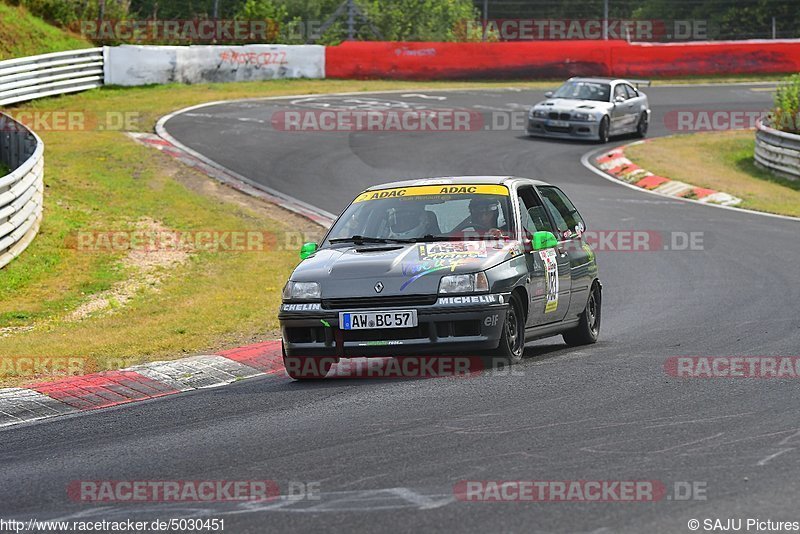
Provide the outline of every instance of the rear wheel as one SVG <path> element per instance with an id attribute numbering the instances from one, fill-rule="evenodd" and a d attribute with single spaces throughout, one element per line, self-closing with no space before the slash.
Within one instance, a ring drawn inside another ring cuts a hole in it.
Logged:
<path id="1" fill-rule="evenodd" d="M 577 346 L 591 344 L 595 343 L 599 336 L 601 317 L 601 291 L 599 285 L 594 284 L 590 293 L 585 310 L 581 315 L 578 326 L 562 334 L 564 341 L 571 346 Z"/>
<path id="2" fill-rule="evenodd" d="M 601 120 L 600 124 L 598 128 L 598 139 L 600 143 L 608 143 L 609 139 L 610 120 L 608 116 L 604 116 Z"/>
<path id="3" fill-rule="evenodd" d="M 646 112 L 643 112 L 640 117 L 637 125 L 636 134 L 637 137 L 644 138 L 646 137 L 649 125 L 648 117 Z"/>
<path id="4" fill-rule="evenodd" d="M 518 294 L 514 293 L 510 298 L 509 306 L 507 311 L 499 345 L 497 349 L 484 357 L 485 365 L 490 368 L 522 362 L 525 344 L 525 315 L 523 309 L 522 302 Z"/>
<path id="5" fill-rule="evenodd" d="M 316 380 L 323 379 L 328 373 L 337 359 L 332 357 L 287 356 L 282 342 L 282 353 L 284 366 L 288 375 L 295 380 Z"/>

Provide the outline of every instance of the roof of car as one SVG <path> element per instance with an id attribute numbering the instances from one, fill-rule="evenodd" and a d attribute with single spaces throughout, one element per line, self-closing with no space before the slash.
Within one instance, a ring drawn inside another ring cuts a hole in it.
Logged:
<path id="1" fill-rule="evenodd" d="M 611 78 L 589 77 L 574 77 L 567 80 L 570 81 L 595 82 L 596 83 L 610 83 L 619 82 L 632 83 L 627 80 L 618 78 Z"/>
<path id="2" fill-rule="evenodd" d="M 399 181 L 380 184 L 369 187 L 366 191 L 382 189 L 430 185 L 486 184 L 495 185 L 507 185 L 514 181 L 519 180 L 531 183 L 533 185 L 551 185 L 545 182 L 528 178 L 523 178 L 505 175 L 495 176 L 466 176 L 436 177 Z"/>

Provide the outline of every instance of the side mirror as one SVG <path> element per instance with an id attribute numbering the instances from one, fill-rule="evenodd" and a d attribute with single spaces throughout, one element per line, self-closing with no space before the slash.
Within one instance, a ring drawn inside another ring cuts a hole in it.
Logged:
<path id="1" fill-rule="evenodd" d="M 538 231 L 533 234 L 533 238 L 532 242 L 534 251 L 542 250 L 556 247 L 558 243 L 557 239 L 553 233 L 546 231 Z"/>
<path id="2" fill-rule="evenodd" d="M 316 252 L 318 247 L 317 243 L 310 242 L 302 245 L 300 252 L 300 256 L 301 260 L 305 259 Z"/>
<path id="3" fill-rule="evenodd" d="M 545 98 L 549 98 L 548 99 L 553 97 L 553 91 L 548 91 L 544 93 Z"/>
<path id="4" fill-rule="evenodd" d="M 621 103 L 626 101 L 626 98 L 622 96 L 616 96 L 614 100 L 616 104 L 617 103 Z"/>

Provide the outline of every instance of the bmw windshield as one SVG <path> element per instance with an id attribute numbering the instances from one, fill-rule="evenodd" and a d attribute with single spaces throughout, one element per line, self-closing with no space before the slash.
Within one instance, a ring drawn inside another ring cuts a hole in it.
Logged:
<path id="1" fill-rule="evenodd" d="M 610 84 L 598 82 L 580 81 L 569 81 L 564 84 L 557 90 L 553 93 L 553 98 L 557 98 L 581 100 L 591 100 L 596 101 L 609 102 L 610 98 Z"/>
<path id="2" fill-rule="evenodd" d="M 325 244 L 387 242 L 407 242 L 473 239 L 505 239 L 513 235 L 514 228 L 507 187 L 500 185 L 436 185 L 432 186 L 418 186 L 370 191 L 360 194 L 338 219 L 326 239 Z"/>

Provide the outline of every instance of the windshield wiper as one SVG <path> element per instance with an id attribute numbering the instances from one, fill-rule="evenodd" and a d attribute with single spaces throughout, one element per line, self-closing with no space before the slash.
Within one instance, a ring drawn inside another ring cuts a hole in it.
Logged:
<path id="1" fill-rule="evenodd" d="M 409 239 L 383 238 L 355 235 L 350 237 L 329 239 L 330 244 L 339 243 L 344 243 L 351 242 L 356 244 L 373 243 L 413 243 L 417 240 Z"/>
<path id="2" fill-rule="evenodd" d="M 457 237 L 445 235 L 437 235 L 427 234 L 427 235 L 413 239 L 414 242 L 439 241 L 456 241 L 460 239 Z"/>

